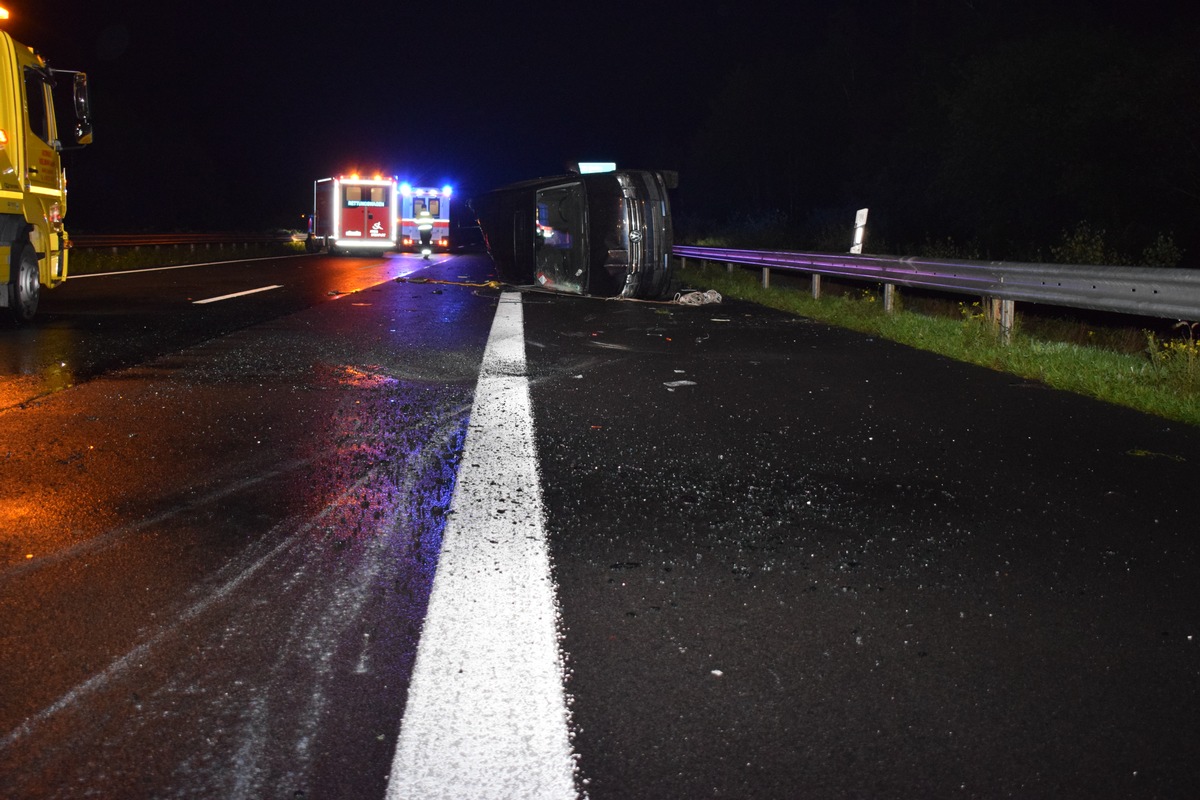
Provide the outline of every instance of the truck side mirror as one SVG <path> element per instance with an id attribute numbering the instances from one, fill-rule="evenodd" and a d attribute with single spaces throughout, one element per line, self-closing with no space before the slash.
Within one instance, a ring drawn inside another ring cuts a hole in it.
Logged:
<path id="1" fill-rule="evenodd" d="M 93 132 L 90 117 L 90 105 L 87 87 L 87 77 L 85 73 L 77 72 L 74 77 L 74 104 L 77 123 L 75 130 L 76 143 L 81 146 L 91 144 L 93 137 Z"/>

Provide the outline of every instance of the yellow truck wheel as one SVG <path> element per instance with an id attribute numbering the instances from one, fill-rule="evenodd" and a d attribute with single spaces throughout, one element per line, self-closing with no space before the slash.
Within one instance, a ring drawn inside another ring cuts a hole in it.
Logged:
<path id="1" fill-rule="evenodd" d="M 38 265 L 35 253 L 29 244 L 22 245 L 14 245 L 14 251 L 12 267 L 12 279 L 9 295 L 9 309 L 16 322 L 21 323 L 29 322 L 35 315 L 38 308 L 40 293 L 40 286 Z"/>

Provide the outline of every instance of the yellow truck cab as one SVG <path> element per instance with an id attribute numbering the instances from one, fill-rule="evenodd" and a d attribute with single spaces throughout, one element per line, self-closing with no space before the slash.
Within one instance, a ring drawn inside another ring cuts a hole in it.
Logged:
<path id="1" fill-rule="evenodd" d="M 0 27 L 0 305 L 18 322 L 27 322 L 36 314 L 41 286 L 54 287 L 67 278 L 69 241 L 62 221 L 66 213 L 66 178 L 60 156 L 62 150 L 89 144 L 92 136 L 88 107 L 86 74 L 80 72 L 52 69 L 35 50 L 17 42 Z M 55 116 L 54 92 L 71 91 L 76 121 L 71 143 L 63 144 Z M 0 26 L 7 18 L 7 12 L 0 8 Z"/>

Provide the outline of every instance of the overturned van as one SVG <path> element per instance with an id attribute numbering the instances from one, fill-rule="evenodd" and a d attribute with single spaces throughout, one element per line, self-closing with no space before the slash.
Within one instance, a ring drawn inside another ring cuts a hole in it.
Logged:
<path id="1" fill-rule="evenodd" d="M 673 293 L 672 229 L 667 189 L 676 186 L 675 173 L 624 169 L 598 173 L 562 175 L 519 182 L 472 198 L 470 203 L 485 237 L 487 247 L 502 281 L 520 285 L 537 285 L 545 289 L 574 294 L 651 299 L 666 297 Z"/>

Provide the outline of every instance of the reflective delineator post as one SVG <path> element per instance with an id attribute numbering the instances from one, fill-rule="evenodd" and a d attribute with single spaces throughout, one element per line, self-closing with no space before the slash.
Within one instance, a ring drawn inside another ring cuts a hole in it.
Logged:
<path id="1" fill-rule="evenodd" d="M 869 208 L 861 208 L 856 213 L 852 244 L 850 254 L 862 254 L 865 240 L 865 234 Z M 895 309 L 896 288 L 895 284 L 885 283 L 883 287 L 883 306 L 885 313 L 893 313 Z"/>
<path id="2" fill-rule="evenodd" d="M 863 247 L 865 239 L 865 232 L 869 208 L 863 208 L 856 211 L 855 224 L 853 234 L 852 245 L 850 249 L 850 254 L 861 254 L 863 251 Z"/>

